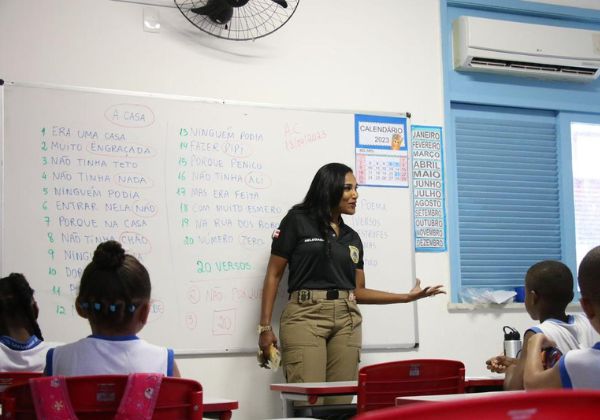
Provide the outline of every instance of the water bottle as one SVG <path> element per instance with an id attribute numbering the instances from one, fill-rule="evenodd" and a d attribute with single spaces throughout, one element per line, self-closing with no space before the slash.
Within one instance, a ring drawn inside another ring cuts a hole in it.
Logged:
<path id="1" fill-rule="evenodd" d="M 522 346 L 519 332 L 515 329 L 509 326 L 503 326 L 504 338 L 504 356 L 518 359 Z"/>

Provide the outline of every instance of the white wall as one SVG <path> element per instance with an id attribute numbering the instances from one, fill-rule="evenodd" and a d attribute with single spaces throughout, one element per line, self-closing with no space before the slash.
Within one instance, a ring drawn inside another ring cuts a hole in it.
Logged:
<path id="1" fill-rule="evenodd" d="M 296 13 L 284 28 L 272 35 L 254 42 L 233 42 L 210 37 L 192 26 L 176 9 L 105 0 L 0 0 L 0 78 L 6 80 L 178 94 L 275 104 L 378 111 L 411 111 L 414 124 L 444 125 L 439 0 L 302 0 Z M 433 357 L 461 359 L 465 362 L 468 375 L 485 375 L 484 359 L 501 351 L 501 326 L 512 325 L 523 331 L 531 322 L 524 310 L 449 311 L 447 297 L 437 297 L 418 302 L 420 348 L 416 351 L 364 354 L 363 364 L 399 358 Z M 241 405 L 233 419 L 261 419 L 280 416 L 279 397 L 267 389 L 270 382 L 283 382 L 281 374 L 259 369 L 253 356 L 232 356 L 219 357 L 205 356 L 178 360 L 183 375 L 201 380 L 207 395 L 238 399 Z M 449 263 L 447 253 L 417 254 L 417 275 L 427 284 L 442 283 L 449 287 Z M 142 12 L 145 6 L 159 10 L 162 27 L 160 33 L 146 33 L 142 27 Z M 391 330 L 400 319 L 379 327 Z"/>

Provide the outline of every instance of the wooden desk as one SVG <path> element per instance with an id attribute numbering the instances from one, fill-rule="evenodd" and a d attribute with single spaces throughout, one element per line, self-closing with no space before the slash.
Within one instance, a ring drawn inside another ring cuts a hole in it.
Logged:
<path id="1" fill-rule="evenodd" d="M 232 416 L 232 410 L 236 410 L 239 406 L 238 401 L 225 399 L 215 398 L 205 398 L 203 402 L 203 416 L 207 418 L 212 418 L 222 420 L 230 420 Z"/>
<path id="2" fill-rule="evenodd" d="M 270 385 L 271 390 L 280 392 L 280 396 L 282 400 L 283 412 L 283 417 L 292 417 L 294 412 L 293 405 L 293 401 L 302 401 L 314 404 L 319 397 L 327 396 L 350 395 L 356 395 L 358 390 L 358 381 L 343 381 L 339 382 L 309 383 L 279 383 Z M 496 377 L 480 376 L 482 377 L 466 377 L 465 382 L 465 388 L 466 392 L 479 392 L 479 390 L 487 390 L 487 387 L 493 387 L 498 386 L 502 387 L 503 379 Z"/>
<path id="3" fill-rule="evenodd" d="M 395 402 L 397 406 L 401 406 L 414 403 L 435 402 L 462 400 L 468 399 L 490 397 L 496 395 L 503 395 L 516 394 L 526 392 L 523 390 L 519 390 L 515 391 L 500 391 L 454 394 L 426 395 L 396 397 Z"/>

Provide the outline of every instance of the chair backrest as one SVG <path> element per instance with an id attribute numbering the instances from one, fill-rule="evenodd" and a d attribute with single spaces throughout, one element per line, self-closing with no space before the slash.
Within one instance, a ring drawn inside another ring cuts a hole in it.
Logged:
<path id="1" fill-rule="evenodd" d="M 128 375 L 97 375 L 93 376 L 80 376 L 66 377 L 66 384 L 70 400 L 78 419 L 113 419 L 118 409 L 128 381 Z M 202 401 L 202 387 L 200 383 L 194 380 L 169 377 L 163 377 L 152 419 L 202 419 L 203 412 Z M 12 385 L 5 390 L 3 406 L 3 418 L 20 419 L 36 419 L 36 413 L 30 384 Z"/>
<path id="2" fill-rule="evenodd" d="M 439 359 L 413 359 L 376 364 L 362 367 L 359 371 L 357 403 L 357 413 L 394 406 L 396 397 L 414 395 L 428 395 L 464 393 L 465 369 L 463 363 L 459 361 Z"/>
<path id="3" fill-rule="evenodd" d="M 598 419 L 598 409 L 600 405 L 600 391 L 590 390 L 566 390 L 526 391 L 515 394 L 511 393 L 507 395 L 497 394 L 493 396 L 443 402 L 436 402 L 418 403 L 368 412 L 358 415 L 354 420 L 390 420 L 395 419 L 412 420 L 434 420 L 442 419 L 446 420 L 473 419 L 500 420 L 547 420 L 570 419 L 587 420 Z M 464 394 L 468 396 L 473 394 Z"/>
<path id="4" fill-rule="evenodd" d="M 21 384 L 23 383 L 27 383 L 30 378 L 42 377 L 43 372 L 26 372 L 22 371 L 20 372 L 0 372 L 0 397 L 8 386 Z"/>

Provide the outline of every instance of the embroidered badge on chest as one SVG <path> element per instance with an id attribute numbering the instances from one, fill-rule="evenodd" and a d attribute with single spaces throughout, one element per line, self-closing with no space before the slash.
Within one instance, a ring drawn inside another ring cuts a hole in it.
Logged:
<path id="1" fill-rule="evenodd" d="M 349 244 L 349 249 L 351 258 L 354 263 L 357 264 L 359 260 L 359 251 L 357 247 L 350 245 Z"/>

